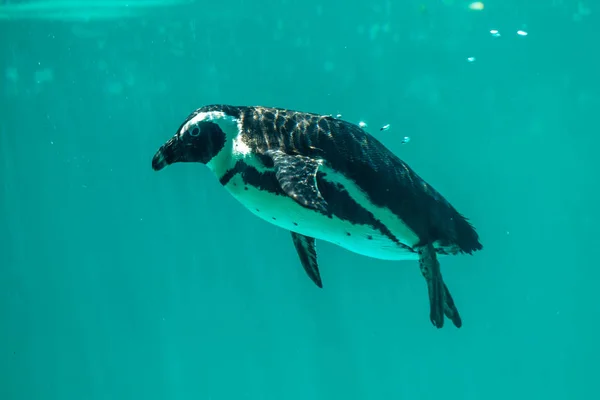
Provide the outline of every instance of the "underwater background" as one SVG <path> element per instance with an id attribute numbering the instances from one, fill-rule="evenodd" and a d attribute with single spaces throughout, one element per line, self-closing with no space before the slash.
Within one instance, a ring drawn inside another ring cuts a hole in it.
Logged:
<path id="1" fill-rule="evenodd" d="M 599 399 L 600 316 L 598 250 L 600 67 L 597 34 L 599 3 L 590 0 L 510 1 L 409 0 L 405 1 L 280 0 L 178 1 L 3 1 L 0 11 L 0 399 L 204 399 Z M 261 221 L 243 208 L 202 165 L 178 164 L 156 174 L 151 168 L 151 157 L 195 108 L 214 103 L 273 106 L 336 115 L 352 122 L 366 121 L 368 130 L 418 172 L 476 226 L 485 249 L 471 256 L 442 257 L 442 272 L 464 320 L 460 330 L 448 322 L 440 331 L 430 324 L 426 285 L 415 262 L 382 261 L 360 256 L 324 242 L 317 242 L 324 289 L 318 289 L 303 271 L 288 232 Z"/>

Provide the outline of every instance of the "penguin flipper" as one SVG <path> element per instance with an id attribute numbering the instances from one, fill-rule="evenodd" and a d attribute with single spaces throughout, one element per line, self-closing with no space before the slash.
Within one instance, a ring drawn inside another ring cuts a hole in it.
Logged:
<path id="1" fill-rule="evenodd" d="M 318 266 L 315 239 L 311 237 L 306 236 L 293 232 L 291 232 L 292 239 L 303 267 L 310 279 L 320 288 L 322 288 L 322 282 Z"/>
<path id="2" fill-rule="evenodd" d="M 317 186 L 316 176 L 320 163 L 308 157 L 297 155 L 289 155 L 280 150 L 269 150 L 265 154 L 270 157 L 273 161 L 275 169 L 276 177 L 283 191 L 292 199 L 304 207 L 310 208 L 327 214 L 328 204 L 322 196 Z"/>
<path id="3" fill-rule="evenodd" d="M 444 327 L 444 315 L 450 319 L 457 328 L 462 327 L 462 321 L 453 299 L 446 285 L 443 281 L 440 269 L 440 265 L 437 259 L 437 255 L 431 243 L 429 243 L 419 249 L 419 264 L 421 272 L 427 283 L 430 303 L 430 320 L 435 327 L 440 328 Z"/>

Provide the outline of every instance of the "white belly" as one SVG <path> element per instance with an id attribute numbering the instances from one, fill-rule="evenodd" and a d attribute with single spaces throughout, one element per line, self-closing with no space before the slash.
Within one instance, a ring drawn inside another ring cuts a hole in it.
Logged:
<path id="1" fill-rule="evenodd" d="M 356 253 L 374 258 L 389 260 L 418 260 L 418 255 L 403 248 L 375 228 L 367 225 L 356 225 L 336 217 L 331 218 L 303 207 L 289 197 L 280 196 L 263 191 L 257 190 L 250 186 L 245 189 L 244 184 L 240 175 L 236 175 L 229 182 L 226 189 L 251 212 L 266 221 L 282 228 L 332 243 Z M 387 226 L 397 239 L 404 244 L 412 247 L 419 239 L 403 223 L 388 211 L 371 205 L 369 209 L 374 216 Z M 358 203 L 365 206 L 365 199 L 359 199 L 363 194 L 352 190 L 352 185 L 346 182 L 349 185 L 344 185 L 351 196 L 356 200 L 363 200 Z M 329 171 L 327 176 L 334 176 L 335 172 Z"/>

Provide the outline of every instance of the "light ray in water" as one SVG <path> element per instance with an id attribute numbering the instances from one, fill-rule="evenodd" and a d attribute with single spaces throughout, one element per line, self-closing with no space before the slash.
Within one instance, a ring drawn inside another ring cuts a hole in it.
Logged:
<path id="1" fill-rule="evenodd" d="M 97 0 L 80 1 L 72 0 L 32 0 L 19 2 L 11 1 L 0 2 L 0 20 L 21 20 L 26 19 L 59 20 L 70 21 L 114 19 L 133 17 L 147 10 L 163 7 L 191 4 L 196 0 L 109 0 L 105 1 Z"/>

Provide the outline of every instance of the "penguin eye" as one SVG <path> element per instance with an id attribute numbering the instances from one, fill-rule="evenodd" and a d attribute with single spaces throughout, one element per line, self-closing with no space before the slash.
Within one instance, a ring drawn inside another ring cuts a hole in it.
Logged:
<path id="1" fill-rule="evenodd" d="M 196 126 L 191 130 L 189 132 L 190 136 L 195 137 L 199 136 L 200 132 L 200 130 L 198 126 Z"/>

